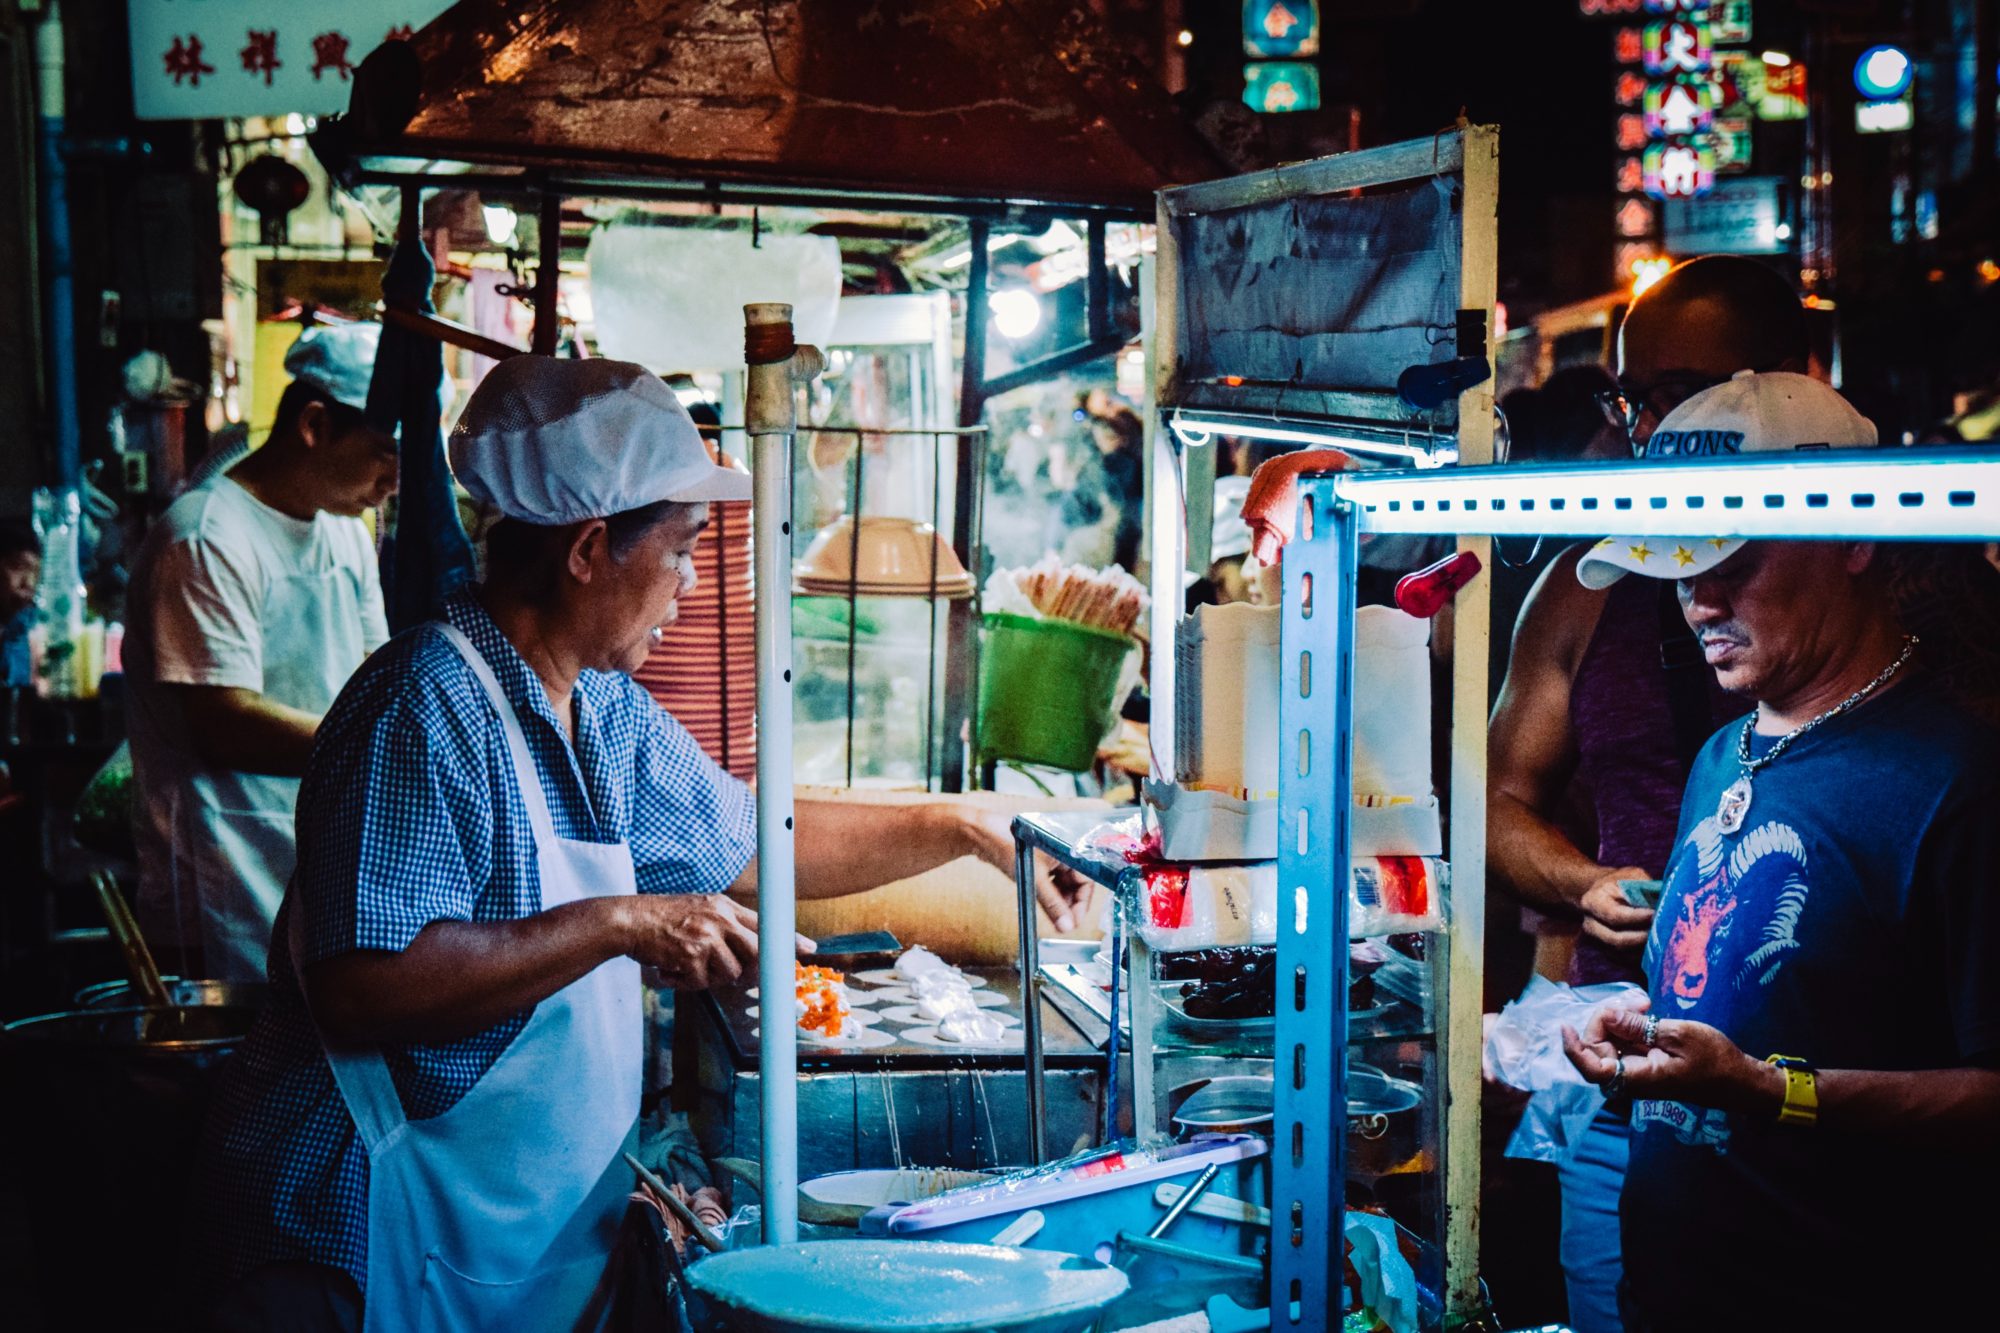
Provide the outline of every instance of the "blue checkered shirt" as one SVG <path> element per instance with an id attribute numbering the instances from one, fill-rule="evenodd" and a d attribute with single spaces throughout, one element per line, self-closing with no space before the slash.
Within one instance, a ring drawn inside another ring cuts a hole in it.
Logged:
<path id="1" fill-rule="evenodd" d="M 342 1268 L 365 1286 L 368 1161 L 307 1012 L 287 944 L 290 913 L 303 909 L 306 964 L 358 950 L 402 951 L 432 920 L 499 921 L 528 917 L 542 909 L 534 843 L 500 719 L 468 665 L 434 627 L 420 627 L 397 637 L 362 665 L 324 718 L 297 803 L 298 866 L 276 924 L 269 968 L 273 996 L 223 1080 L 205 1144 L 208 1234 L 215 1245 L 210 1279 L 225 1286 L 267 1262 L 306 1261 Z M 689 734 L 627 676 L 584 671 L 573 692 L 577 736 L 574 750 L 532 671 L 469 593 L 449 600 L 445 615 L 483 655 L 519 714 L 558 836 L 573 840 L 629 843 L 642 893 L 719 892 L 740 876 L 754 852 L 754 806 L 749 789 L 712 763 Z M 386 1047 L 383 1052 L 408 1118 L 430 1118 L 451 1108 L 510 1045 L 531 1016 L 525 1011 L 476 1036 L 448 1043 Z"/>

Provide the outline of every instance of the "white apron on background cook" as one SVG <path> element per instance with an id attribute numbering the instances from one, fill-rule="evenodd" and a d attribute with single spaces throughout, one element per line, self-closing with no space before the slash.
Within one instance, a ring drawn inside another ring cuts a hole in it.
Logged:
<path id="1" fill-rule="evenodd" d="M 633 1177 L 619 1155 L 634 1144 L 641 1091 L 641 976 L 635 960 L 608 961 L 542 1002 L 505 1052 L 451 1109 L 434 1118 L 409 1122 L 380 1052 L 326 1049 L 331 1066 L 369 1158 L 368 1255 L 364 1328 L 369 1333 L 481 1330 L 566 1330 L 576 1326 L 606 1270 Z M 542 908 L 637 891 L 628 846 L 558 840 L 519 720 L 484 659 L 455 627 L 437 625 L 479 677 L 500 716 L 536 843 Z M 289 926 L 295 961 L 301 954 L 302 914 L 295 907 Z"/>
<path id="2" fill-rule="evenodd" d="M 223 979 L 263 980 L 272 927 L 296 860 L 294 818 L 299 779 L 191 766 L 181 781 L 149 785 L 177 804 L 170 817 L 174 911 L 185 939 L 200 939 L 207 976 Z M 264 696 L 311 714 L 324 714 L 368 652 L 360 589 L 351 571 L 338 568 L 272 580 L 262 605 Z"/>

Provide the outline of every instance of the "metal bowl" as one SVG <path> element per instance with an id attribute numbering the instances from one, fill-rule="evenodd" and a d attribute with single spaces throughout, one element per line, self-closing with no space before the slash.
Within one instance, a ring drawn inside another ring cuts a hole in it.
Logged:
<path id="1" fill-rule="evenodd" d="M 119 1007 L 56 1012 L 7 1023 L 3 1029 L 9 1041 L 59 1046 L 74 1051 L 125 1051 L 139 1054 L 184 1055 L 227 1052 L 241 1042 L 257 1015 L 257 1007 L 229 1005 L 178 1008 Z"/>
<path id="2" fill-rule="evenodd" d="M 269 994 L 268 982 L 207 979 L 186 979 L 167 975 L 162 978 L 172 1004 L 183 1007 L 237 1007 L 254 1010 L 262 1006 Z M 81 1009 L 144 1007 L 144 1001 L 135 984 L 126 979 L 115 979 L 84 987 L 74 995 L 74 1004 Z"/>

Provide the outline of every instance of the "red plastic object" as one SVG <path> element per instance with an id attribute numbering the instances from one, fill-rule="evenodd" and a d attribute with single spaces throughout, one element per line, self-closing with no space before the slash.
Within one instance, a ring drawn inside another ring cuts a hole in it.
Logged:
<path id="1" fill-rule="evenodd" d="M 1410 573 L 1398 581 L 1395 590 L 1395 604 L 1409 615 L 1426 619 L 1436 615 L 1482 568 L 1479 558 L 1471 552 L 1459 552 L 1426 568 Z"/>

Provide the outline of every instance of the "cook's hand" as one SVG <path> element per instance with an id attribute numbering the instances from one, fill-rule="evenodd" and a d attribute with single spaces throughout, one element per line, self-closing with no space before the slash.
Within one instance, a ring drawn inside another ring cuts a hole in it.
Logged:
<path id="1" fill-rule="evenodd" d="M 1581 1033 L 1565 1025 L 1562 1032 L 1566 1056 L 1588 1083 L 1606 1085 L 1623 1069 L 1622 1090 L 1632 1096 L 1675 1100 L 1719 1110 L 1776 1113 L 1785 1097 L 1782 1072 L 1749 1056 L 1718 1029 L 1702 1022 L 1660 1019 L 1649 1027 L 1648 1002 L 1642 997 L 1629 1004 L 1608 1005 L 1594 1013 Z"/>
<path id="2" fill-rule="evenodd" d="M 621 910 L 626 953 L 659 973 L 662 984 L 678 989 L 700 990 L 731 984 L 755 968 L 758 956 L 757 917 L 754 911 L 721 894 L 639 894 L 614 900 Z M 813 949 L 812 940 L 797 936 L 798 947 L 807 953 Z"/>
<path id="3" fill-rule="evenodd" d="M 1059 932 L 1070 932 L 1085 918 L 1094 895 L 1095 882 L 1039 853 L 1036 859 L 1036 898 Z M 964 832 L 970 844 L 970 852 L 1012 876 L 1014 872 L 1016 847 L 1012 833 L 1013 811 L 963 805 Z"/>
<path id="4" fill-rule="evenodd" d="M 1647 880 L 1653 877 L 1645 870 L 1634 866 L 1610 871 L 1592 883 L 1577 902 L 1583 915 L 1582 930 L 1593 938 L 1615 948 L 1636 950 L 1645 946 L 1655 913 L 1652 909 L 1633 907 L 1625 898 L 1619 880 Z"/>

